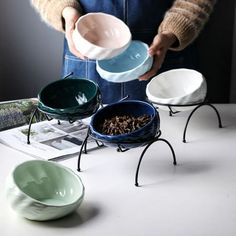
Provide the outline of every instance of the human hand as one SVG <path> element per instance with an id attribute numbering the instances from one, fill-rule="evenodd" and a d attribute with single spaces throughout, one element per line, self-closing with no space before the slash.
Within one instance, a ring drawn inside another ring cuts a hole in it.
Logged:
<path id="1" fill-rule="evenodd" d="M 78 57 L 82 59 L 85 59 L 85 57 L 77 50 L 73 41 L 72 35 L 75 28 L 75 24 L 79 17 L 81 16 L 79 12 L 75 8 L 71 7 L 67 7 L 63 9 L 62 14 L 63 17 L 65 21 L 65 36 L 67 40 L 69 49 L 71 53 Z"/>
<path id="2" fill-rule="evenodd" d="M 148 51 L 150 56 L 153 56 L 154 58 L 153 64 L 151 69 L 140 77 L 139 78 L 140 81 L 147 80 L 156 75 L 158 70 L 160 69 L 163 62 L 165 58 L 166 53 L 168 50 L 177 40 L 176 36 L 172 33 L 168 32 L 163 32 L 156 35 Z"/>

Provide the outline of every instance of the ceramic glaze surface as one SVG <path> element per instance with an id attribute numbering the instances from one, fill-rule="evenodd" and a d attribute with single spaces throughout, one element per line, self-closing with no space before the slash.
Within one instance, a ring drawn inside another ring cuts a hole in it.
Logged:
<path id="1" fill-rule="evenodd" d="M 129 101 L 124 101 L 112 104 L 102 108 L 93 116 L 91 120 L 90 125 L 91 136 L 96 139 L 99 140 L 108 146 L 114 146 L 118 144 L 125 148 L 129 148 L 134 147 L 141 146 L 148 141 L 154 138 L 160 127 L 160 120 L 158 112 L 156 110 L 150 103 L 136 100 L 127 100 Z M 151 120 L 144 126 L 132 132 L 126 134 L 114 135 L 110 135 L 102 134 L 99 130 L 99 126 L 103 123 L 105 119 L 109 119 L 115 116 L 120 116 L 127 115 L 137 117 L 145 114 L 151 116 Z"/>
<path id="2" fill-rule="evenodd" d="M 19 214 L 28 219 L 40 221 L 56 219 L 66 215 L 78 208 L 82 201 L 84 196 L 84 187 L 81 180 L 77 175 L 67 168 L 61 165 L 47 161 L 35 160 L 24 162 L 16 167 L 8 177 L 6 184 L 6 197 L 13 209 Z"/>
<path id="3" fill-rule="evenodd" d="M 108 60 L 100 60 L 96 62 L 96 68 L 101 77 L 109 81 L 118 83 L 119 82 L 125 82 L 137 79 L 138 78 L 145 73 L 151 68 L 153 62 L 153 58 L 148 55 L 148 45 L 140 41 L 133 40 L 128 48 L 121 54 L 115 57 Z"/>
<path id="4" fill-rule="evenodd" d="M 206 96 L 207 90 L 207 85 L 205 79 L 202 74 L 197 71 L 188 69 L 176 69 L 174 70 L 170 70 L 160 74 L 153 78 L 148 84 L 146 89 L 146 93 L 150 101 L 160 104 L 179 105 L 188 105 L 195 104 L 203 102 Z"/>
<path id="5" fill-rule="evenodd" d="M 78 51 L 83 55 L 91 59 L 99 60 L 111 58 L 121 53 L 126 50 L 130 43 L 131 39 L 131 34 L 129 29 L 127 25 L 122 21 L 114 16 L 104 13 L 89 13 L 80 17 L 76 23 L 76 27 L 73 33 L 73 40 Z"/>
<path id="6" fill-rule="evenodd" d="M 90 116 L 96 112 L 101 102 L 101 96 L 97 85 L 92 81 L 84 79 L 78 79 L 68 78 L 66 79 L 62 79 L 51 83 L 42 89 L 38 96 L 39 103 L 38 104 L 39 111 L 40 110 L 48 115 L 53 118 L 65 120 L 69 118 L 73 120 L 84 118 Z"/>

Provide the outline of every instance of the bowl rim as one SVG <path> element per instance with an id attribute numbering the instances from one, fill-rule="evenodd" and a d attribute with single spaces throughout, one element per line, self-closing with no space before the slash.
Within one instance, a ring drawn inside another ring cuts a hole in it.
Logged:
<path id="1" fill-rule="evenodd" d="M 71 77 L 73 78 L 65 78 L 54 81 L 48 84 L 42 88 L 38 94 L 38 104 L 39 108 L 41 106 L 52 111 L 53 112 L 59 113 L 54 110 L 59 110 L 62 112 L 61 110 L 63 110 L 63 113 L 70 113 L 68 110 L 79 108 L 80 108 L 85 105 L 92 101 L 96 96 L 100 94 L 100 90 L 99 89 L 98 84 L 91 80 L 83 78 L 75 77 Z M 94 94 L 86 103 L 80 104 L 77 105 L 64 108 L 54 108 L 47 105 L 43 102 L 41 98 L 42 98 L 42 92 L 50 86 L 51 86 L 54 84 L 60 83 L 64 83 L 65 79 L 67 81 L 75 81 L 77 80 L 89 82 L 95 86 L 96 90 Z"/>
<path id="2" fill-rule="evenodd" d="M 160 119 L 159 114 L 155 107 L 150 102 L 138 100 L 128 100 L 126 101 L 122 101 L 113 103 L 108 105 L 104 107 L 99 110 L 92 116 L 91 121 L 89 125 L 90 133 L 91 131 L 91 136 L 95 138 L 93 135 L 94 134 L 99 134 L 99 136 L 104 136 L 107 138 L 111 139 L 118 138 L 127 137 L 127 135 L 132 135 L 141 131 L 148 125 L 152 123 L 155 118 L 157 119 L 157 128 L 158 126 L 159 128 L 158 123 L 160 124 Z M 94 123 L 94 117 L 98 114 L 106 109 L 108 109 L 112 106 L 115 105 L 119 105 L 123 103 L 137 103 L 141 104 L 142 103 L 145 105 L 147 105 L 154 110 L 154 112 L 149 122 L 147 123 L 142 127 L 132 132 L 123 134 L 115 135 L 109 135 L 103 134 L 94 129 L 95 128 L 91 125 Z M 157 132 L 159 129 L 158 127 Z"/>
<path id="3" fill-rule="evenodd" d="M 180 105 L 178 102 L 177 104 L 175 100 L 173 104 L 173 100 L 180 99 L 187 97 L 199 90 L 206 82 L 205 78 L 203 75 L 203 74 L 196 70 L 192 69 L 182 68 L 177 68 L 179 69 L 174 69 L 168 70 L 159 74 L 152 78 L 150 82 L 147 84 L 146 89 L 146 94 L 149 100 L 153 103 L 157 103 L 164 105 L 168 104 L 169 105 Z M 159 77 L 171 72 L 175 72 L 176 71 L 188 71 L 193 72 L 199 75 L 200 75 L 201 81 L 202 82 L 189 93 L 184 94 L 184 95 L 167 98 L 163 98 L 157 97 L 150 93 L 150 88 L 154 80 L 158 80 Z M 186 103 L 185 105 L 189 104 L 193 104 L 191 103 Z M 158 98 L 158 103 L 157 101 Z M 167 101 L 169 102 L 166 102 Z"/>
<path id="4" fill-rule="evenodd" d="M 101 50 L 117 50 L 126 47 L 130 44 L 132 37 L 131 32 L 127 24 L 123 21 L 117 17 L 107 13 L 101 12 L 91 12 L 83 15 L 77 20 L 75 24 L 75 28 L 74 32 L 75 32 L 85 41 L 89 44 L 96 48 L 100 49 Z M 122 44 L 122 46 L 116 47 L 102 47 L 98 45 L 93 43 L 88 40 L 79 32 L 78 28 L 78 24 L 80 24 L 82 20 L 91 16 L 91 15 L 94 16 L 103 15 L 107 17 L 115 19 L 117 22 L 121 23 L 121 25 L 126 29 L 129 35 L 129 36 L 125 43 Z"/>
<path id="5" fill-rule="evenodd" d="M 111 75 L 119 75 L 131 73 L 139 69 L 151 58 L 153 63 L 153 57 L 152 57 L 147 53 L 146 58 L 142 61 L 143 62 L 134 68 L 121 72 L 111 72 L 102 68 L 99 63 L 103 61 L 108 61 L 113 60 L 117 57 L 121 57 L 126 51 L 124 51 L 124 52 L 116 56 L 109 59 L 100 60 L 96 60 L 96 66 L 99 73 L 109 73 Z M 134 43 L 138 43 L 143 46 L 148 50 L 148 48 L 149 48 L 147 44 L 139 40 L 132 40 L 130 44 L 126 50 Z"/>
<path id="6" fill-rule="evenodd" d="M 80 201 L 82 199 L 83 199 L 85 192 L 85 188 L 83 183 L 81 179 L 74 171 L 67 167 L 61 164 L 50 161 L 42 160 L 27 160 L 29 161 L 25 161 L 15 166 L 11 173 L 12 179 L 12 180 L 17 188 L 21 193 L 22 194 L 33 201 L 45 206 L 52 207 L 64 207 L 73 205 Z M 29 195 L 24 191 L 19 186 L 15 180 L 14 174 L 17 169 L 26 164 L 31 163 L 29 162 L 36 163 L 44 163 L 48 164 L 53 165 L 58 168 L 64 169 L 66 171 L 76 179 L 81 188 L 81 193 L 80 195 L 76 197 L 76 199 L 66 204 L 56 204 L 46 203 L 41 201 L 34 198 Z"/>

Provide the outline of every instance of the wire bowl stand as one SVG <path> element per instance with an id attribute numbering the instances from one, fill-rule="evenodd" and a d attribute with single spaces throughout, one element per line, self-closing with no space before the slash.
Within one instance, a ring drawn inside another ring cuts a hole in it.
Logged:
<path id="1" fill-rule="evenodd" d="M 157 103 L 150 100 L 150 102 L 156 105 L 164 106 L 168 107 L 169 111 L 169 116 L 172 116 L 182 111 L 175 110 L 177 111 L 173 110 L 172 106 L 173 107 L 188 107 L 195 106 L 195 107 L 191 112 L 188 117 L 184 128 L 183 137 L 183 142 L 186 143 L 186 136 L 187 128 L 189 124 L 190 120 L 193 115 L 200 107 L 204 106 L 208 106 L 212 108 L 215 112 L 217 116 L 219 129 L 223 127 L 222 124 L 221 118 L 219 113 L 215 106 L 210 103 L 206 100 L 202 101 L 204 102 L 190 104 L 186 105 L 181 105 L 165 104 Z"/>
<path id="2" fill-rule="evenodd" d="M 175 153 L 173 148 L 169 142 L 166 139 L 160 138 L 161 134 L 161 131 L 159 130 L 154 138 L 143 143 L 136 147 L 138 147 L 145 146 L 139 158 L 138 164 L 136 169 L 135 178 L 135 186 L 137 186 L 138 188 L 139 184 L 138 179 L 140 166 L 144 156 L 149 147 L 154 143 L 158 141 L 161 141 L 166 143 L 169 147 L 171 151 L 173 158 L 173 164 L 176 165 L 177 165 Z M 87 141 L 89 137 L 95 140 L 97 144 L 99 147 L 103 147 L 104 145 L 102 141 L 93 137 L 89 128 L 88 129 L 87 135 L 82 144 L 80 150 L 78 157 L 78 160 L 77 169 L 80 173 L 81 169 L 81 159 L 82 153 L 88 154 L 87 153 Z M 122 146 L 123 145 L 118 143 L 113 146 L 116 146 L 116 150 L 119 152 L 125 152 L 131 149 L 132 148 L 126 148 Z"/>
<path id="3" fill-rule="evenodd" d="M 138 180 L 139 174 L 139 170 L 144 156 L 149 147 L 154 143 L 158 141 L 161 141 L 167 144 L 171 151 L 173 158 L 173 165 L 177 165 L 175 153 L 173 148 L 169 142 L 165 139 L 161 138 L 160 139 L 161 133 L 160 129 L 155 136 L 155 137 L 150 140 L 145 140 L 144 142 L 140 143 L 130 143 L 129 145 L 133 146 L 135 147 L 127 148 L 123 146 L 122 147 L 122 143 L 119 143 L 115 144 L 117 152 L 125 152 L 131 149 L 131 148 L 140 147 L 144 147 L 143 151 L 141 152 L 136 170 L 135 177 L 135 186 L 139 186 Z M 105 146 L 102 141 L 93 137 L 89 128 L 88 129 L 87 134 L 82 144 L 79 152 L 78 159 L 77 169 L 80 173 L 81 170 L 80 165 L 82 153 L 87 153 L 87 145 L 88 139 L 89 137 L 93 139 L 96 143 L 98 148 L 104 147 Z M 56 118 L 51 117 L 45 112 L 36 107 L 32 114 L 29 122 L 29 126 L 27 136 L 27 144 L 30 144 L 30 136 L 31 126 L 33 122 L 34 118 L 36 118 L 42 114 L 45 118 L 45 119 L 49 121 Z M 67 120 L 70 124 L 74 123 L 74 122 L 79 119 L 73 119 L 69 117 L 65 117 L 67 118 L 62 120 Z M 127 96 L 120 100 L 120 101 L 124 100 L 128 98 L 128 96 Z M 60 119 L 56 119 L 58 120 L 58 124 L 60 124 Z M 103 108 L 103 104 L 99 104 L 102 106 Z"/>
<path id="4" fill-rule="evenodd" d="M 37 117 L 40 115 L 38 114 L 42 114 L 45 118 L 46 120 L 50 121 L 55 118 L 49 117 L 51 116 L 42 111 L 37 107 L 36 107 L 33 112 L 32 114 L 29 122 L 29 126 L 27 134 L 27 144 L 30 144 L 30 136 L 31 126 L 33 122 L 33 121 L 35 117 L 37 121 Z M 75 122 L 76 120 L 77 119 L 72 119 L 69 117 L 65 120 L 69 120 L 67 121 L 71 124 Z M 58 124 L 60 124 L 60 120 L 58 118 Z"/>

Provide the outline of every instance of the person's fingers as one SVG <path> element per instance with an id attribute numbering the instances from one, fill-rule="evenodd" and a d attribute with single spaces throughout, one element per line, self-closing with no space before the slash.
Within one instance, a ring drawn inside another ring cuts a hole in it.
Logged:
<path id="1" fill-rule="evenodd" d="M 163 46 L 162 39 L 158 34 L 154 39 L 148 50 L 148 52 L 150 56 L 154 56 L 158 50 L 160 50 Z"/>
<path id="2" fill-rule="evenodd" d="M 158 70 L 157 68 L 153 67 L 152 68 L 152 69 L 147 72 L 143 75 L 139 77 L 139 81 L 144 81 L 148 80 L 154 76 L 155 76 Z"/>
<path id="3" fill-rule="evenodd" d="M 159 69 L 161 65 L 161 63 L 157 56 L 155 56 L 154 59 L 153 64 L 150 70 L 146 72 L 146 73 L 139 77 L 139 81 L 149 80 L 151 78 L 155 75 L 156 75 L 156 74 Z"/>
<path id="4" fill-rule="evenodd" d="M 73 22 L 67 22 L 65 25 L 66 33 L 65 31 L 65 36 L 67 40 L 69 49 L 71 53 L 78 57 L 82 59 L 85 59 L 85 57 L 76 49 L 73 39 L 74 24 L 71 23 Z"/>
<path id="5" fill-rule="evenodd" d="M 147 72 L 141 76 L 139 78 L 140 81 L 144 80 L 148 80 L 157 74 L 158 71 L 161 67 L 165 58 L 166 53 L 170 46 L 171 45 L 175 42 L 176 38 L 172 33 L 164 32 L 166 33 L 160 33 L 155 36 L 152 43 L 149 48 L 148 51 L 148 52 L 150 56 L 154 56 L 154 61 L 151 69 Z"/>
<path id="6" fill-rule="evenodd" d="M 139 77 L 139 81 L 148 80 L 150 79 L 157 74 L 158 70 L 160 69 L 162 65 L 166 54 L 166 50 L 159 50 L 154 57 L 154 59 L 153 64 L 151 69 L 141 76 Z"/>
<path id="7" fill-rule="evenodd" d="M 155 36 L 151 45 L 150 46 L 148 51 L 151 56 L 155 55 L 159 50 L 168 50 L 170 46 L 174 44 L 177 40 L 176 36 L 172 33 L 168 32 L 162 32 L 164 33 L 160 33 Z"/>
<path id="8" fill-rule="evenodd" d="M 75 9 L 71 7 L 67 7 L 63 10 L 62 14 L 64 18 L 65 22 L 65 36 L 67 40 L 69 49 L 71 53 L 78 57 L 82 59 L 86 59 L 85 58 L 76 48 L 73 39 L 73 33 L 75 28 L 75 24 L 79 17 L 80 17 L 80 13 Z"/>

